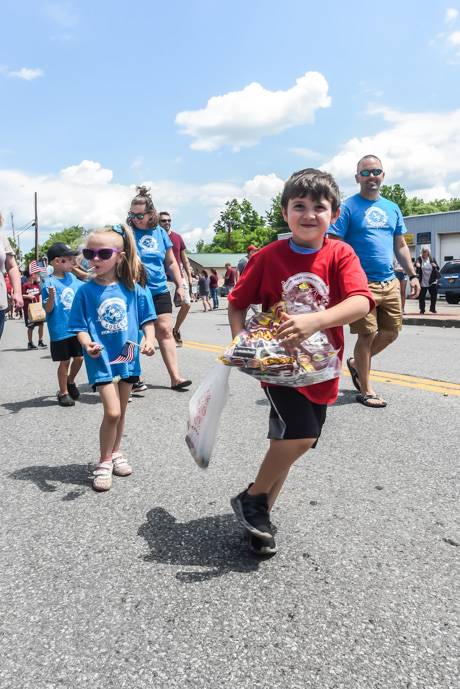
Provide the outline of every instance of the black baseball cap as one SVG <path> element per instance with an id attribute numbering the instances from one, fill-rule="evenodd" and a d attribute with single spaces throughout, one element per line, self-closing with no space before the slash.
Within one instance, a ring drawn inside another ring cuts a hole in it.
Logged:
<path id="1" fill-rule="evenodd" d="M 48 262 L 50 262 L 57 257 L 76 256 L 78 255 L 78 251 L 73 250 L 70 246 L 62 242 L 58 242 L 51 245 L 47 252 L 47 256 Z"/>

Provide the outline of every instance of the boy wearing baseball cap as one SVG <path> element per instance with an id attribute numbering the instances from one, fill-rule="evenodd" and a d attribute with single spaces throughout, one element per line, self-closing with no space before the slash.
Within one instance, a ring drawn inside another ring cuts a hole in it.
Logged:
<path id="1" fill-rule="evenodd" d="M 57 398 L 60 406 L 69 407 L 74 405 L 80 394 L 75 383 L 75 378 L 82 365 L 83 360 L 82 349 L 76 336 L 68 332 L 68 326 L 70 311 L 76 291 L 83 283 L 72 274 L 74 263 L 74 258 L 78 253 L 65 243 L 55 243 L 47 251 L 48 264 L 53 268 L 52 273 L 45 282 L 42 291 L 42 297 L 50 338 L 50 348 L 52 360 L 59 363 L 57 374 L 59 387 Z"/>

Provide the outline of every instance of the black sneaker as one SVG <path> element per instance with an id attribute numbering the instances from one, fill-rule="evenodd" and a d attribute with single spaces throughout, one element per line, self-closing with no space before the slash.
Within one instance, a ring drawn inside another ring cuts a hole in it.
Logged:
<path id="1" fill-rule="evenodd" d="M 262 494 L 254 496 L 248 494 L 247 489 L 231 499 L 231 505 L 238 520 L 247 531 L 251 534 L 267 541 L 273 538 L 273 533 L 269 515 L 267 500 L 267 494 Z"/>
<path id="2" fill-rule="evenodd" d="M 75 406 L 75 401 L 67 394 L 63 394 L 65 395 L 58 395 L 57 397 L 59 406 L 68 407 Z"/>
<path id="3" fill-rule="evenodd" d="M 258 538 L 259 537 L 249 534 L 249 547 L 252 553 L 261 556 L 268 556 L 276 554 L 277 550 L 275 541 L 274 537 L 271 537 L 270 540 Z"/>
<path id="4" fill-rule="evenodd" d="M 34 350 L 39 348 L 34 344 L 32 343 L 34 342 L 29 342 L 28 345 L 28 350 Z"/>
<path id="5" fill-rule="evenodd" d="M 67 385 L 68 393 L 72 400 L 76 400 L 80 397 L 80 393 L 76 384 L 68 382 Z"/>
<path id="6" fill-rule="evenodd" d="M 41 340 L 39 340 L 38 343 L 38 348 L 45 349 L 43 348 L 47 348 L 47 345 Z"/>
<path id="7" fill-rule="evenodd" d="M 148 389 L 146 384 L 142 381 L 138 381 L 138 382 L 133 384 L 132 389 L 132 393 L 137 393 L 145 391 Z"/>

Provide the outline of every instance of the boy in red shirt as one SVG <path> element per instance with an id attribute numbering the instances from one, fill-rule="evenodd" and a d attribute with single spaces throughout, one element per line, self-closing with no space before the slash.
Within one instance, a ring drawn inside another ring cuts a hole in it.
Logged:
<path id="1" fill-rule="evenodd" d="M 287 280 L 311 284 L 312 296 L 318 294 L 318 278 L 322 283 L 321 310 L 303 314 L 289 315 L 284 313 L 277 335 L 287 349 L 292 349 L 318 331 L 326 331 L 341 360 L 343 356 L 343 326 L 364 316 L 375 306 L 367 285 L 367 279 L 351 246 L 325 236 L 330 226 L 339 216 L 341 194 L 333 177 L 327 173 L 311 168 L 294 173 L 286 183 L 281 198 L 282 214 L 292 233 L 291 238 L 274 242 L 262 248 L 250 258 L 243 274 L 229 296 L 229 320 L 233 338 L 244 328 L 247 308 L 253 303 L 261 304 L 264 312 L 281 300 L 283 284 Z M 251 549 L 259 555 L 275 554 L 276 549 L 270 517 L 270 512 L 293 463 L 317 443 L 326 415 L 327 405 L 335 402 L 338 394 L 338 378 L 299 388 L 265 385 L 264 389 L 271 406 L 268 437 L 270 445 L 254 482 L 230 501 L 237 518 L 249 534 Z"/>

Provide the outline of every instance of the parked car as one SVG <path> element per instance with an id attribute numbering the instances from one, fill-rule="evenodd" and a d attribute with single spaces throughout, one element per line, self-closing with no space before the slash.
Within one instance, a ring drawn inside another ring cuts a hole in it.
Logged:
<path id="1" fill-rule="evenodd" d="M 458 304 L 460 301 L 460 260 L 450 260 L 440 269 L 441 276 L 438 283 L 438 295 L 444 295 L 448 304 Z"/>

